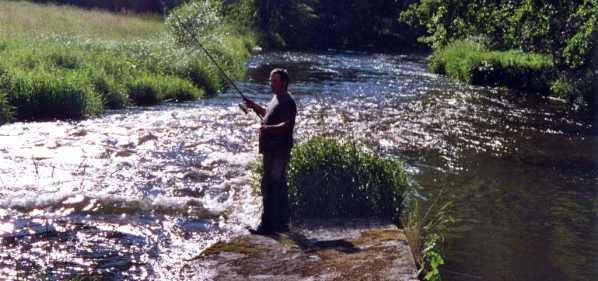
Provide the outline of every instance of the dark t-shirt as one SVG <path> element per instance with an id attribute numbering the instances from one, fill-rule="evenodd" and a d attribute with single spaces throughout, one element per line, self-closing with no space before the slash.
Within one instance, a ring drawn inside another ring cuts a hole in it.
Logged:
<path id="1" fill-rule="evenodd" d="M 278 150 L 290 150 L 293 145 L 293 132 L 297 111 L 296 104 L 292 96 L 290 94 L 279 97 L 275 94 L 268 105 L 264 119 L 265 125 L 275 125 L 288 120 L 291 122 L 291 127 L 287 134 L 273 136 L 261 141 L 265 142 L 260 145 L 262 152 Z"/>

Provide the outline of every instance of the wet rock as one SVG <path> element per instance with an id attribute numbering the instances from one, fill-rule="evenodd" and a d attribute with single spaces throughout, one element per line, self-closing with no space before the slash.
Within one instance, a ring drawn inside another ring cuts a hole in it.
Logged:
<path id="1" fill-rule="evenodd" d="M 69 136 L 74 137 L 82 137 L 87 135 L 88 133 L 89 132 L 85 129 L 79 129 L 75 130 L 76 131 L 70 133 Z"/>
<path id="2" fill-rule="evenodd" d="M 118 157 L 128 157 L 135 153 L 135 151 L 130 149 L 126 149 L 126 148 L 119 151 L 115 154 Z"/>
<path id="3" fill-rule="evenodd" d="M 338 220 L 334 221 L 309 222 L 294 226 L 291 232 L 268 236 L 248 235 L 241 235 L 227 242 L 216 243 L 194 259 L 188 261 L 187 269 L 197 270 L 199 280 L 203 280 L 201 276 L 210 276 L 211 280 L 340 280 L 344 281 L 359 280 L 394 280 L 417 281 L 417 271 L 412 255 L 403 232 L 392 224 L 367 220 Z"/>
<path id="4" fill-rule="evenodd" d="M 212 175 L 208 171 L 202 170 L 193 170 L 186 172 L 183 177 L 183 179 L 190 180 L 196 182 L 201 182 L 205 181 L 211 177 Z"/>
<path id="5" fill-rule="evenodd" d="M 150 133 L 150 134 L 145 135 L 139 138 L 138 141 L 138 145 L 141 145 L 146 142 L 152 140 L 157 140 L 158 138 L 158 137 Z"/>

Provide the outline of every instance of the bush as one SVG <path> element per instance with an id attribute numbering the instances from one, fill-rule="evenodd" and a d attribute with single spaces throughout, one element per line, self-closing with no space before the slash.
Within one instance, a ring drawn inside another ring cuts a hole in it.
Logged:
<path id="1" fill-rule="evenodd" d="M 403 209 L 405 196 L 408 189 L 408 179 L 401 162 L 391 158 L 382 158 L 378 156 L 362 152 L 352 143 L 339 143 L 331 139 L 317 137 L 297 146 L 293 149 L 289 172 L 289 193 L 291 212 L 294 217 L 310 218 L 317 217 L 323 218 L 338 217 L 369 217 L 378 216 L 398 220 L 400 214 Z"/>
<path id="2" fill-rule="evenodd" d="M 221 4 L 215 1 L 205 0 L 207 1 L 191 1 L 178 7 L 173 10 L 166 20 L 166 22 L 172 33 L 178 42 L 188 46 L 194 45 L 197 40 L 204 38 L 211 33 L 217 26 L 221 24 L 223 20 L 221 14 Z"/>

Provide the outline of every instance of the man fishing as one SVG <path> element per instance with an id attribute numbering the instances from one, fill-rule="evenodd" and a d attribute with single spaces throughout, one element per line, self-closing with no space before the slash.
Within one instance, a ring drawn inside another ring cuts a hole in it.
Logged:
<path id="1" fill-rule="evenodd" d="M 278 232 L 284 232 L 289 230 L 289 213 L 288 190 L 286 173 L 290 159 L 290 154 L 293 143 L 293 132 L 297 111 L 296 104 L 292 96 L 288 91 L 289 77 L 288 73 L 285 69 L 275 68 L 270 72 L 270 81 L 271 89 L 274 94 L 266 109 L 250 99 L 244 98 L 246 107 L 253 109 L 257 115 L 263 117 L 263 122 L 259 130 L 259 151 L 263 156 L 263 173 L 261 181 L 261 188 L 263 207 L 260 225 L 255 229 L 250 229 L 250 233 L 263 235 L 272 234 Z"/>

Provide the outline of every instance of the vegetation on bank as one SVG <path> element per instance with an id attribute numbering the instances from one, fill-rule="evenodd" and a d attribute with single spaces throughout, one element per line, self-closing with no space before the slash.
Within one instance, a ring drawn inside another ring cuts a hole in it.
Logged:
<path id="1" fill-rule="evenodd" d="M 31 120 L 61 118 L 79 118 L 96 115 L 108 108 L 120 108 L 130 105 L 154 105 L 166 100 L 187 101 L 214 94 L 223 89 L 226 84 L 225 79 L 207 57 L 193 45 L 181 45 L 175 38 L 180 37 L 181 30 L 172 29 L 171 33 L 167 32 L 169 26 L 155 16 L 118 15 L 97 11 L 86 11 L 70 6 L 40 5 L 23 2 L 2 2 L 0 12 L 1 29 L 0 38 L 0 124 L 12 120 Z M 220 25 L 202 29 L 202 33 L 195 35 L 234 79 L 244 75 L 244 62 L 250 55 L 249 50 L 254 44 L 253 35 L 223 19 Z M 48 20 L 40 33 L 31 33 L 26 26 L 34 27 L 41 24 L 37 17 Z M 139 30 L 146 31 L 134 36 L 128 34 Z M 99 21 L 91 19 L 98 16 L 108 21 Z M 30 13 L 35 13 L 36 18 L 29 20 Z M 223 14 L 214 14 L 214 18 L 221 18 Z"/>
<path id="2" fill-rule="evenodd" d="M 440 280 L 440 267 L 444 261 L 441 252 L 441 243 L 445 233 L 452 221 L 449 212 L 452 204 L 443 201 L 447 196 L 439 196 L 432 202 L 425 202 L 414 196 L 414 183 L 406 172 L 402 162 L 395 158 L 388 158 L 365 152 L 349 141 L 339 141 L 329 138 L 315 137 L 293 147 L 289 173 L 289 195 L 291 214 L 294 219 L 313 218 L 370 218 L 374 217 L 390 219 L 403 228 L 420 271 L 421 280 Z M 262 167 L 258 164 L 253 167 L 254 175 L 261 175 Z M 259 180 L 254 177 L 254 186 L 259 185 Z"/>
<path id="3" fill-rule="evenodd" d="M 316 137 L 295 147 L 292 152 L 292 158 L 289 169 L 289 195 L 291 211 L 294 217 L 302 218 L 359 217 L 385 217 L 397 222 L 404 208 L 407 196 L 410 190 L 408 177 L 404 170 L 402 162 L 396 159 L 380 157 L 360 151 L 355 144 L 348 142 L 339 143 L 332 139 Z"/>
<path id="4" fill-rule="evenodd" d="M 556 78 L 556 72 L 551 58 L 547 55 L 512 50 L 506 51 L 492 51 L 479 42 L 464 40 L 459 40 L 450 43 L 446 46 L 436 50 L 428 59 L 428 65 L 432 72 L 449 75 L 449 77 L 476 85 L 502 86 L 527 92 L 534 93 L 548 94 L 550 89 L 550 82 Z"/>
<path id="5" fill-rule="evenodd" d="M 260 40 L 264 46 L 272 48 L 323 50 L 332 49 L 368 49 L 403 50 L 416 47 L 417 29 L 411 28 L 405 23 L 399 20 L 399 14 L 414 0 L 348 0 L 339 2 L 334 0 L 303 0 L 291 1 L 269 0 L 251 0 L 257 16 L 254 21 L 256 28 L 261 31 Z"/>
<path id="6" fill-rule="evenodd" d="M 542 95 L 548 93 L 569 99 L 579 101 L 593 108 L 598 101 L 597 93 L 591 90 L 598 82 L 598 70 L 591 61 L 598 48 L 598 0 L 568 1 L 554 1 L 512 0 L 490 1 L 481 0 L 455 1 L 418 0 L 401 13 L 401 19 L 415 27 L 424 28 L 426 32 L 419 38 L 420 42 L 431 45 L 437 52 L 434 57 L 444 57 L 445 64 L 458 65 L 465 65 L 469 68 L 475 68 L 478 61 L 470 57 L 487 56 L 487 51 L 478 52 L 474 55 L 459 57 L 445 54 L 453 52 L 455 45 L 465 45 L 466 43 L 452 43 L 461 40 L 478 41 L 488 50 L 494 50 L 492 66 L 499 60 L 503 61 L 513 59 L 513 54 L 521 52 L 538 54 L 551 60 L 553 74 L 544 76 L 547 80 L 540 90 L 550 87 L 548 91 L 543 91 Z M 513 87 L 519 86 L 510 81 L 512 74 L 521 71 L 521 66 L 529 65 L 523 55 L 518 55 L 520 63 L 512 64 L 501 71 L 494 71 L 497 75 L 504 74 L 503 84 Z M 469 72 L 469 76 L 455 76 L 466 81 L 476 79 L 475 72 Z M 534 79 L 530 76 L 534 72 L 527 74 L 527 78 Z"/>
<path id="7" fill-rule="evenodd" d="M 441 272 L 440 268 L 445 262 L 442 248 L 444 239 L 450 228 L 455 222 L 452 215 L 453 211 L 453 206 L 450 196 L 443 194 L 442 190 L 431 199 L 425 200 L 421 197 L 415 197 L 410 201 L 409 209 L 402 214 L 401 219 L 401 223 L 418 267 L 420 279 L 428 281 L 441 281 Z"/>

